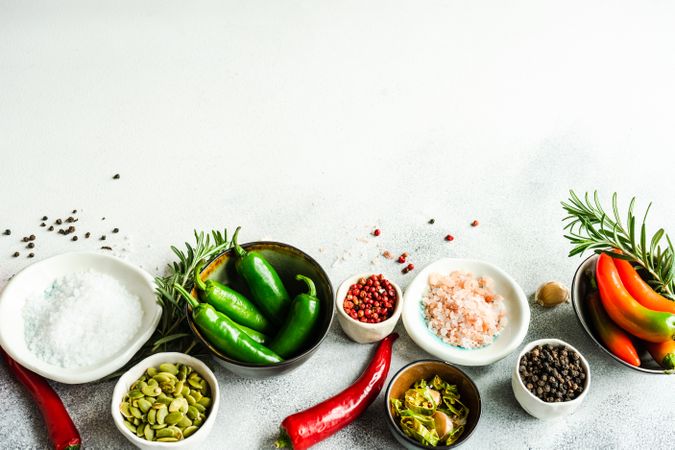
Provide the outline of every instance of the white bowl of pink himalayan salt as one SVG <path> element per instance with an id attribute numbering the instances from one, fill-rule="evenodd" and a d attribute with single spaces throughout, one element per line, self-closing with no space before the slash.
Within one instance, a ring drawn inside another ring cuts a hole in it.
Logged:
<path id="1" fill-rule="evenodd" d="M 450 258 L 444 258 L 429 265 L 419 272 L 405 292 L 402 319 L 407 332 L 415 343 L 430 354 L 446 362 L 467 366 L 484 366 L 500 360 L 515 350 L 522 342 L 527 332 L 530 320 L 530 309 L 525 293 L 510 275 L 492 264 L 477 260 Z"/>
<path id="2" fill-rule="evenodd" d="M 102 378 L 123 367 L 152 335 L 161 317 L 162 308 L 156 301 L 154 281 L 148 273 L 128 262 L 109 255 L 86 252 L 74 252 L 51 257 L 31 265 L 15 275 L 0 294 L 0 346 L 21 365 L 51 380 L 69 384 L 88 383 Z"/>

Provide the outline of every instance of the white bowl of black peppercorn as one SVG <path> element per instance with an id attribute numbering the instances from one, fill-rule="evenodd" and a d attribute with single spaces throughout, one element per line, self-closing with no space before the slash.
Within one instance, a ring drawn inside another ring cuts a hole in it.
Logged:
<path id="1" fill-rule="evenodd" d="M 512 387 L 516 399 L 526 412 L 539 419 L 547 420 L 559 418 L 573 413 L 581 404 L 589 391 L 591 379 L 590 367 L 587 361 L 579 351 L 569 344 L 559 339 L 540 339 L 527 344 L 520 353 L 516 361 L 512 376 Z M 532 361 L 532 365 L 528 365 L 527 360 Z M 528 359 L 523 359 L 524 355 L 528 355 Z"/>

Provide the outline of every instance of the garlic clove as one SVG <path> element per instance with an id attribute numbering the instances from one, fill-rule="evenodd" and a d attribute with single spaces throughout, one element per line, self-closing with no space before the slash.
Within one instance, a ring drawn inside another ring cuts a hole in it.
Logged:
<path id="1" fill-rule="evenodd" d="M 561 283 L 556 281 L 548 281 L 539 286 L 535 295 L 535 299 L 536 303 L 544 307 L 550 308 L 569 301 L 570 297 L 569 289 Z"/>

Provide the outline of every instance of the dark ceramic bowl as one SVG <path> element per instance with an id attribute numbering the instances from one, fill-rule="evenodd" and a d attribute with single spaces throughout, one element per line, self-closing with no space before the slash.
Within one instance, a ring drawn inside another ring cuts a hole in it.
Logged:
<path id="1" fill-rule="evenodd" d="M 395 438 L 403 447 L 409 450 L 426 449 L 444 450 L 456 448 L 468 440 L 478 424 L 481 414 L 481 398 L 477 386 L 465 372 L 458 368 L 442 361 L 429 359 L 415 361 L 403 367 L 392 377 L 385 394 L 385 405 L 388 427 Z M 391 399 L 402 398 L 405 392 L 417 381 L 421 379 L 431 378 L 436 375 L 440 376 L 445 381 L 458 386 L 461 401 L 469 408 L 469 413 L 463 433 L 455 443 L 449 446 L 440 445 L 435 447 L 424 445 L 405 435 L 394 418 L 394 410 L 391 404 Z"/>
<path id="2" fill-rule="evenodd" d="M 301 292 L 306 292 L 306 285 L 294 279 L 297 274 L 305 275 L 314 281 L 318 297 L 321 302 L 320 317 L 312 336 L 300 354 L 277 364 L 269 365 L 258 365 L 237 361 L 227 356 L 214 347 L 207 341 L 193 322 L 190 307 L 186 305 L 188 322 L 193 333 L 209 350 L 215 360 L 224 367 L 239 376 L 253 378 L 263 378 L 281 375 L 297 368 L 310 358 L 325 338 L 333 320 L 333 290 L 330 280 L 325 272 L 315 260 L 297 248 L 282 243 L 261 241 L 241 245 L 244 249 L 261 253 L 277 271 L 292 299 Z M 235 255 L 233 248 L 221 254 L 202 271 L 202 279 L 214 279 L 228 285 L 250 298 L 250 293 L 244 282 L 236 273 L 234 265 Z"/>
<path id="3" fill-rule="evenodd" d="M 592 255 L 581 263 L 576 272 L 572 283 L 571 296 L 573 308 L 578 319 L 582 327 L 594 342 L 608 355 L 620 364 L 627 367 L 640 372 L 654 374 L 663 374 L 668 372 L 659 366 L 659 364 L 651 357 L 642 343 L 634 339 L 641 362 L 641 366 L 637 367 L 626 362 L 616 356 L 601 342 L 599 337 L 594 329 L 586 302 L 584 300 L 591 289 L 590 280 L 595 277 L 595 269 L 598 257 L 597 255 Z"/>

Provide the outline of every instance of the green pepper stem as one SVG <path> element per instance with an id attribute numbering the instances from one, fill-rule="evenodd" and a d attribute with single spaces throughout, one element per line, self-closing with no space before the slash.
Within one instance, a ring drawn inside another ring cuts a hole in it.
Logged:
<path id="1" fill-rule="evenodd" d="M 206 290 L 206 285 L 203 280 L 202 281 L 201 274 L 202 268 L 204 264 L 201 260 L 196 267 L 195 269 L 194 276 L 194 282 L 199 290 L 203 291 Z"/>
<path id="2" fill-rule="evenodd" d="M 238 234 L 241 228 L 239 225 L 236 229 L 232 239 L 232 244 L 234 247 L 235 252 L 241 257 L 245 256 L 247 253 L 238 243 Z"/>
<path id="3" fill-rule="evenodd" d="M 174 289 L 176 289 L 181 295 L 190 305 L 194 310 L 196 308 L 201 304 L 181 286 L 177 283 L 174 284 Z"/>
<path id="4" fill-rule="evenodd" d="M 282 431 L 279 436 L 277 440 L 275 442 L 275 448 L 292 448 L 292 444 L 290 440 L 290 439 L 286 433 Z"/>
<path id="5" fill-rule="evenodd" d="M 672 370 L 675 369 L 675 353 L 668 353 L 664 358 L 662 362 L 662 365 L 664 368 Z"/>
<path id="6" fill-rule="evenodd" d="M 303 275 L 299 274 L 297 275 L 296 276 L 296 280 L 305 282 L 309 290 L 307 294 L 313 297 L 316 297 L 316 290 L 314 282 L 309 278 Z"/>

